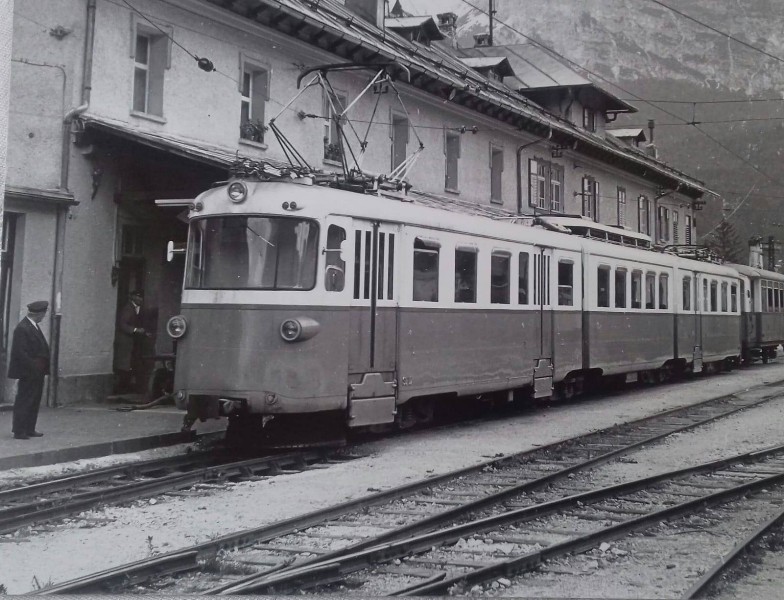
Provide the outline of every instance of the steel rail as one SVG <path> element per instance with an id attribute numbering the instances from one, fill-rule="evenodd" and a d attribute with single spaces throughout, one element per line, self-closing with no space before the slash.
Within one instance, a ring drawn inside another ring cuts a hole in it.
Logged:
<path id="1" fill-rule="evenodd" d="M 133 477 L 145 473 L 187 467 L 210 461 L 203 459 L 213 456 L 205 452 L 191 454 L 110 466 L 64 477 L 45 479 L 21 486 L 0 489 L 0 504 L 30 497 L 90 484 L 118 477 Z"/>
<path id="2" fill-rule="evenodd" d="M 420 552 L 472 535 L 485 532 L 510 523 L 516 524 L 560 513 L 565 510 L 645 489 L 683 476 L 708 473 L 739 463 L 752 464 L 784 452 L 784 445 L 760 451 L 756 451 L 668 472 L 511 511 L 403 540 L 377 546 L 350 555 L 327 560 L 321 560 L 302 567 L 273 575 L 262 580 L 226 589 L 226 594 L 281 594 L 335 579 L 356 571 Z M 408 587 L 390 595 L 446 594 L 449 588 L 457 584 L 467 585 L 479 583 L 501 576 L 507 576 L 537 566 L 546 560 L 593 547 L 599 542 L 617 538 L 628 532 L 646 528 L 669 518 L 711 506 L 765 487 L 784 483 L 784 468 L 781 473 L 742 484 L 627 520 L 622 523 L 594 531 L 525 555 L 475 570 L 474 572 Z"/>
<path id="3" fill-rule="evenodd" d="M 749 551 L 751 547 L 755 545 L 769 532 L 781 526 L 784 521 L 784 508 L 779 513 L 764 523 L 740 542 L 735 545 L 730 553 L 724 556 L 680 597 L 685 600 L 701 597 L 705 597 L 712 588 L 717 585 L 722 576 L 730 571 L 739 559 Z"/>
<path id="4" fill-rule="evenodd" d="M 66 500 L 59 498 L 52 498 L 26 504 L 0 509 L 0 534 L 14 531 L 23 526 L 72 514 L 103 503 L 128 501 L 155 494 L 185 487 L 208 480 L 223 479 L 261 470 L 275 471 L 287 466 L 295 466 L 306 468 L 308 463 L 322 459 L 324 454 L 312 451 L 305 453 L 289 454 L 208 466 L 183 473 L 176 473 L 144 481 L 134 481 L 109 488 L 83 492 L 72 496 Z"/>
<path id="5" fill-rule="evenodd" d="M 621 425 L 617 425 L 582 436 L 566 440 L 459 469 L 394 488 L 263 526 L 231 533 L 186 549 L 196 551 L 201 559 L 213 556 L 220 552 L 262 543 L 324 523 L 339 517 L 406 496 L 448 481 L 489 468 L 502 467 L 505 463 L 561 449 L 565 444 L 578 444 L 596 437 L 630 430 L 683 413 L 694 412 L 717 403 L 743 400 L 734 394 L 725 394 L 690 406 L 674 408 Z M 66 593 L 102 591 L 123 581 L 119 568 L 93 574 L 86 585 L 79 584 L 78 580 L 65 582 L 35 593 Z M 759 405 L 781 395 L 774 393 L 689 424 L 678 427 L 661 434 L 652 435 L 641 444 L 635 444 L 634 448 L 656 441 L 674 433 L 678 433 Z M 249 583 L 272 574 L 281 573 L 292 567 L 280 567 L 244 578 L 204 593 L 222 593 L 225 589 L 244 582 Z M 749 394 L 784 383 L 784 379 L 752 387 L 742 393 Z M 148 559 L 149 566 L 154 570 L 157 561 L 167 555 Z M 304 561 L 297 566 L 332 557 L 333 553 L 308 561 Z M 400 531 L 397 535 L 412 535 L 417 531 L 406 527 L 404 531 Z M 346 554 L 357 550 L 356 546 L 349 546 L 337 554 Z M 538 484 L 543 485 L 555 479 L 549 476 Z M 576 469 L 570 467 L 562 476 L 565 477 Z M 362 545 L 375 545 L 379 542 L 375 539 Z M 617 456 L 622 453 L 614 450 L 610 454 Z M 437 526 L 433 520 L 429 527 Z M 591 465 L 598 464 L 592 458 Z"/>

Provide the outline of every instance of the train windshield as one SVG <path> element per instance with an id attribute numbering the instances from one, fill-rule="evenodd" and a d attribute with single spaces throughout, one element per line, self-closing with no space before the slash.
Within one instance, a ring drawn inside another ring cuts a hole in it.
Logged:
<path id="1" fill-rule="evenodd" d="M 193 289 L 232 289 L 307 290 L 315 287 L 317 258 L 318 226 L 315 221 L 283 217 L 266 217 L 233 215 L 200 219 L 192 222 L 190 234 L 186 286 Z"/>

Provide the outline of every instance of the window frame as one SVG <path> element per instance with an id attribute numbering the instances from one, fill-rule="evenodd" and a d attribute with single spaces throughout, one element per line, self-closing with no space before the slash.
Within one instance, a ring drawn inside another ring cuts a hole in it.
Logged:
<path id="1" fill-rule="evenodd" d="M 455 193 L 459 192 L 459 167 L 462 149 L 461 137 L 460 133 L 445 128 L 444 135 L 445 176 L 444 183 L 444 187 L 445 191 Z M 451 156 L 450 148 L 454 148 L 455 156 Z M 454 185 L 450 185 L 450 174 L 453 181 Z M 454 143 L 450 146 L 450 139 Z"/>
<path id="2" fill-rule="evenodd" d="M 172 26 L 160 23 L 153 25 L 132 12 L 131 16 L 130 41 L 130 55 L 134 75 L 132 79 L 130 113 L 134 116 L 142 117 L 161 122 L 165 122 L 164 114 L 165 72 L 171 68 L 171 50 L 174 30 Z M 136 106 L 136 71 L 142 64 L 146 73 L 144 110 L 138 110 Z M 137 37 L 144 37 L 148 39 L 147 50 L 147 63 L 137 63 Z"/>
<path id="3" fill-rule="evenodd" d="M 528 159 L 528 203 L 531 207 L 552 213 L 562 213 L 564 204 L 564 166 L 535 156 Z"/>
<path id="4" fill-rule="evenodd" d="M 503 204 L 503 177 L 505 158 L 503 145 L 491 140 L 489 148 L 490 189 L 490 202 L 494 204 Z"/>
<path id="5" fill-rule="evenodd" d="M 626 208 L 627 202 L 626 195 L 626 191 L 625 187 L 617 186 L 617 216 L 618 226 L 622 227 L 626 227 Z"/>

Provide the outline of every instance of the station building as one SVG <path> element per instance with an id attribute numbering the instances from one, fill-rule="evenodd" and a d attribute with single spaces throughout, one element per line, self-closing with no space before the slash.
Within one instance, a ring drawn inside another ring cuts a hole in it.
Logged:
<path id="1" fill-rule="evenodd" d="M 144 288 L 149 330 L 156 332 L 148 353 L 172 351 L 164 329 L 167 318 L 179 311 L 183 261 L 166 259 L 167 242 L 185 243 L 187 230 L 179 207 L 155 205 L 158 199 L 189 199 L 227 176 L 227 166 L 238 156 L 283 162 L 286 153 L 269 127 L 270 118 L 313 167 L 340 172 L 341 151 L 331 119 L 333 109 L 322 89 L 314 85 L 290 103 L 321 64 L 354 63 L 365 67 L 329 74 L 334 99 L 348 107 L 383 65 L 396 79 L 394 87 L 382 86 L 361 97 L 348 115 L 366 145 L 361 164 L 369 172 L 386 173 L 416 152 L 416 161 L 405 177 L 414 190 L 436 199 L 444 207 L 474 205 L 512 216 L 551 214 L 576 215 L 650 235 L 660 246 L 696 241 L 695 213 L 712 192 L 701 182 L 658 160 L 643 130 L 611 130 L 614 118 L 635 108 L 534 47 L 488 46 L 481 37 L 474 48 L 457 48 L 452 37 L 455 15 L 410 16 L 395 6 L 388 15 L 381 0 L 26 0 L 15 3 L 8 153 L 0 295 L 2 303 L 0 375 L 4 375 L 11 333 L 30 299 L 50 298 L 53 309 L 44 328 L 52 343 L 54 374 L 47 389 L 49 405 L 99 399 L 111 393 L 117 313 L 132 288 Z M 4 402 L 13 401 L 11 383 L 5 377 Z"/>

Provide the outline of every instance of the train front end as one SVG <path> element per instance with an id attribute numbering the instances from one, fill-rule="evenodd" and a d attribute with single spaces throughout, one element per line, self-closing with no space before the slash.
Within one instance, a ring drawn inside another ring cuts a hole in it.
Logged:
<path id="1" fill-rule="evenodd" d="M 346 405 L 348 312 L 336 298 L 325 292 L 325 277 L 335 277 L 335 269 L 324 269 L 334 257 L 324 247 L 326 233 L 317 196 L 321 189 L 294 183 L 235 180 L 200 195 L 191 207 L 181 312 L 168 322 L 169 333 L 176 341 L 175 397 L 178 407 L 186 410 L 191 421 L 228 417 L 228 438 L 259 442 L 268 447 L 332 444 L 342 439 Z"/>

